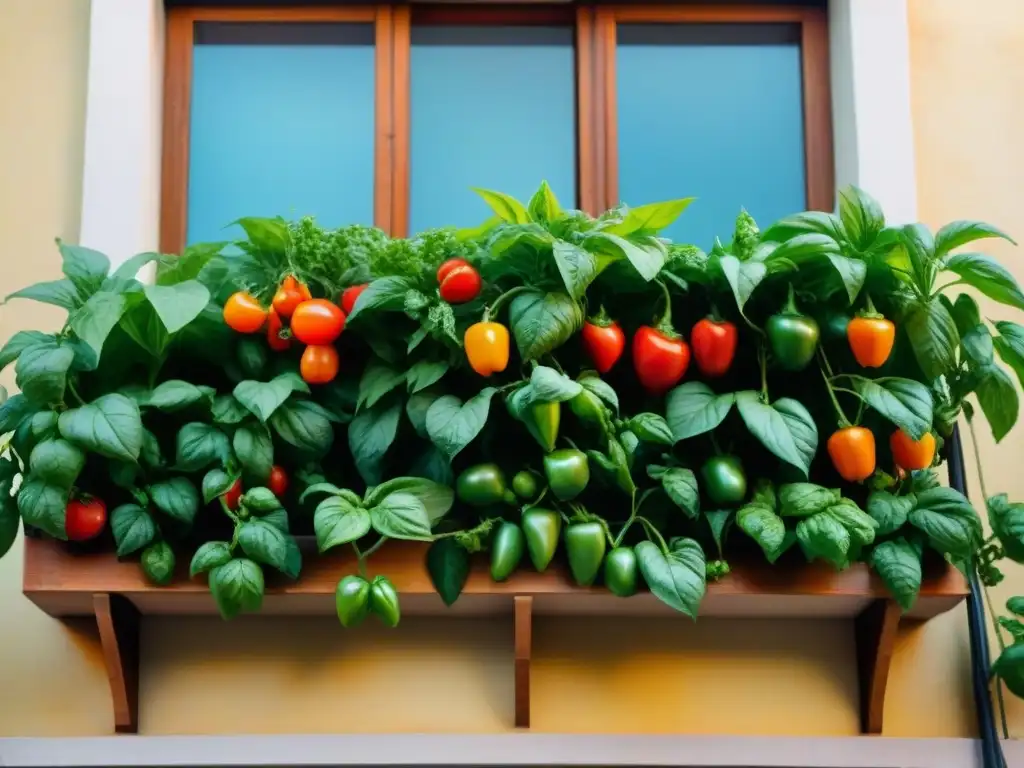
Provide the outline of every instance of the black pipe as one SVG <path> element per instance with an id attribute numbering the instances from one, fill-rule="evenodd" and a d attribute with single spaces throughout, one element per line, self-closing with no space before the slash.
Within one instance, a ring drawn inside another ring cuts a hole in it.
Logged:
<path id="1" fill-rule="evenodd" d="M 989 684 L 990 657 L 983 594 L 976 570 L 972 566 L 968 577 L 970 590 L 967 602 L 968 625 L 971 654 L 972 684 L 984 768 L 1007 768 L 996 724 Z M 958 426 L 955 426 L 950 440 L 947 459 L 950 486 L 967 497 L 968 493 L 962 445 Z"/>

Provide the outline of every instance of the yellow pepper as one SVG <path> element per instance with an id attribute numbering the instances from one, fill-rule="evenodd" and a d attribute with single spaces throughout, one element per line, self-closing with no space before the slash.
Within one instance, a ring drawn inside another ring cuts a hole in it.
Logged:
<path id="1" fill-rule="evenodd" d="M 508 364 L 510 351 L 510 339 L 508 329 L 500 323 L 490 322 L 480 322 L 468 327 L 464 337 L 464 345 L 470 366 L 479 374 L 486 377 L 494 373 L 504 371 Z"/>

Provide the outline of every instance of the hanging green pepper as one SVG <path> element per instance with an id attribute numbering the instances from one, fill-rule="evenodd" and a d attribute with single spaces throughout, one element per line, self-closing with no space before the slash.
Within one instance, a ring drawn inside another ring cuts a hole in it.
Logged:
<path id="1" fill-rule="evenodd" d="M 388 578 L 381 576 L 377 576 L 370 587 L 369 596 L 369 610 L 378 617 L 386 627 L 395 627 L 400 621 L 400 610 L 397 590 Z"/>
<path id="2" fill-rule="evenodd" d="M 610 430 L 611 416 L 609 409 L 595 393 L 584 387 L 579 394 L 569 400 L 569 406 L 571 411 L 582 423 L 600 428 L 606 432 Z"/>
<path id="3" fill-rule="evenodd" d="M 524 470 L 519 472 L 513 477 L 512 486 L 513 491 L 520 500 L 530 502 L 536 499 L 540 490 L 540 484 L 536 475 L 532 471 Z"/>
<path id="4" fill-rule="evenodd" d="M 544 469 L 551 491 L 558 500 L 566 501 L 576 498 L 586 487 L 590 478 L 589 464 L 586 454 L 576 449 L 561 449 L 548 453 L 544 458 Z"/>
<path id="5" fill-rule="evenodd" d="M 731 455 L 714 456 L 707 460 L 701 469 L 704 489 L 711 501 L 718 505 L 731 505 L 741 503 L 747 495 L 747 479 L 740 458 Z"/>
<path id="6" fill-rule="evenodd" d="M 820 333 L 819 325 L 813 318 L 801 313 L 796 306 L 793 286 L 790 283 L 787 303 L 779 314 L 772 315 L 767 321 L 766 330 L 769 344 L 775 361 L 781 368 L 791 371 L 800 371 L 807 367 L 813 358 L 817 349 Z"/>
<path id="7" fill-rule="evenodd" d="M 560 515 L 553 510 L 534 507 L 526 510 L 522 515 L 522 527 L 525 537 L 527 549 L 532 563 L 538 572 L 543 572 L 551 562 L 556 552 L 560 536 L 562 520 Z"/>
<path id="8" fill-rule="evenodd" d="M 529 417 L 533 422 L 536 432 L 535 436 L 546 453 L 554 450 L 559 432 L 561 412 L 561 402 L 542 402 L 533 404 L 529 410 Z"/>
<path id="9" fill-rule="evenodd" d="M 638 582 L 638 564 L 635 552 L 632 547 L 616 547 L 609 552 L 604 563 L 604 578 L 605 584 L 614 595 L 621 597 L 628 597 L 636 593 Z"/>
<path id="10" fill-rule="evenodd" d="M 349 575 L 340 580 L 336 589 L 336 609 L 339 620 L 343 627 L 348 628 L 356 626 L 362 622 L 369 612 L 370 584 L 362 577 L 355 575 Z"/>
<path id="11" fill-rule="evenodd" d="M 491 545 L 491 576 L 494 581 L 499 582 L 506 580 L 517 568 L 522 558 L 524 551 L 524 535 L 520 527 L 514 523 L 505 520 L 498 529 Z"/>
<path id="12" fill-rule="evenodd" d="M 614 466 L 614 474 L 617 485 L 627 494 L 632 494 L 636 489 L 630 470 L 632 464 L 631 455 L 619 440 L 608 438 L 608 455 Z M 636 446 L 634 443 L 634 451 Z"/>
<path id="13" fill-rule="evenodd" d="M 456 483 L 456 492 L 460 501 L 473 506 L 484 507 L 503 502 L 515 503 L 515 496 L 508 489 L 505 476 L 500 467 L 493 463 L 485 463 L 472 466 L 463 471 L 459 476 Z"/>
<path id="14" fill-rule="evenodd" d="M 570 524 L 566 529 L 564 537 L 571 572 L 576 583 L 582 586 L 592 585 L 601 568 L 607 545 L 605 529 L 600 521 L 592 520 L 587 522 L 578 522 Z"/>

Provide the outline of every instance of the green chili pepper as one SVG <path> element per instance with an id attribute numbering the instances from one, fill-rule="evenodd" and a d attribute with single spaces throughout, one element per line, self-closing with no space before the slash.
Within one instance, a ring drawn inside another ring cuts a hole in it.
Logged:
<path id="1" fill-rule="evenodd" d="M 731 505 L 741 503 L 747 495 L 747 479 L 742 465 L 738 457 L 731 455 L 714 456 L 706 461 L 701 470 L 704 489 L 711 501 L 718 505 Z"/>
<path id="2" fill-rule="evenodd" d="M 536 476 L 532 471 L 524 470 L 519 472 L 513 477 L 512 488 L 517 497 L 525 501 L 532 501 L 537 498 L 540 488 L 540 484 Z"/>
<path id="3" fill-rule="evenodd" d="M 610 438 L 608 442 L 608 455 L 614 466 L 614 474 L 617 486 L 627 494 L 631 494 L 635 491 L 636 487 L 630 473 L 631 463 L 630 458 L 626 450 L 620 442 L 614 438 Z"/>
<path id="4" fill-rule="evenodd" d="M 377 576 L 370 587 L 369 598 L 369 608 L 381 621 L 386 627 L 394 627 L 398 625 L 400 618 L 400 611 L 398 595 L 397 591 L 389 579 L 383 576 Z"/>
<path id="5" fill-rule="evenodd" d="M 633 547 L 616 547 L 609 552 L 604 563 L 604 581 L 609 590 L 618 597 L 628 597 L 636 593 L 638 582 L 638 562 Z"/>
<path id="6" fill-rule="evenodd" d="M 817 349 L 820 333 L 819 325 L 814 319 L 799 312 L 796 306 L 793 288 L 790 284 L 788 301 L 781 313 L 770 316 L 766 325 L 767 337 L 775 362 L 785 370 L 794 371 L 803 370 L 812 360 Z"/>
<path id="7" fill-rule="evenodd" d="M 488 506 L 502 502 L 515 503 L 515 497 L 508 489 L 504 473 L 496 464 L 486 463 L 472 466 L 463 471 L 458 477 L 456 485 L 456 492 L 459 499 L 464 503 L 479 507 Z"/>
<path id="8" fill-rule="evenodd" d="M 582 423 L 598 427 L 606 431 L 610 422 L 610 413 L 608 409 L 598 396 L 591 391 L 584 387 L 579 394 L 569 400 L 569 406 L 571 411 Z"/>
<path id="9" fill-rule="evenodd" d="M 607 545 L 605 531 L 601 523 L 596 521 L 569 524 L 566 529 L 564 538 L 571 572 L 576 583 L 582 586 L 592 585 L 601 568 Z"/>
<path id="10" fill-rule="evenodd" d="M 336 589 L 336 609 L 341 625 L 346 628 L 355 627 L 365 619 L 369 611 L 370 584 L 360 576 L 354 575 L 349 575 L 340 580 Z"/>
<path id="11" fill-rule="evenodd" d="M 561 406 L 559 402 L 545 402 L 532 405 L 529 410 L 529 417 L 532 421 L 536 431 L 535 436 L 543 449 L 547 452 L 554 450 L 560 427 Z"/>
<path id="12" fill-rule="evenodd" d="M 494 581 L 499 582 L 506 580 L 517 568 L 522 558 L 524 551 L 524 534 L 520 527 L 514 523 L 505 520 L 498 529 L 491 546 L 491 576 Z"/>
<path id="13" fill-rule="evenodd" d="M 538 572 L 543 572 L 551 562 L 557 549 L 561 531 L 561 516 L 553 510 L 540 508 L 532 508 L 525 511 L 522 516 L 522 527 L 531 561 Z"/>
<path id="14" fill-rule="evenodd" d="M 576 498 L 586 487 L 590 478 L 589 464 L 586 454 L 576 449 L 561 449 L 548 453 L 544 458 L 544 469 L 550 489 L 556 498 L 562 501 L 566 501 Z"/>
<path id="15" fill-rule="evenodd" d="M 625 450 L 625 454 L 627 458 L 627 464 L 630 470 L 633 468 L 635 457 L 640 445 L 640 439 L 632 430 L 625 430 L 619 434 L 618 439 L 620 444 Z"/>

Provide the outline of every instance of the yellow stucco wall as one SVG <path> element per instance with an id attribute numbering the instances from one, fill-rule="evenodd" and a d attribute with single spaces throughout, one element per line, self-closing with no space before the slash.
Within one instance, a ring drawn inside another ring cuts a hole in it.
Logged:
<path id="1" fill-rule="evenodd" d="M 372 628 L 346 634 L 331 620 L 278 621 L 256 618 L 225 624 L 215 620 L 146 620 L 143 631 L 141 730 L 145 733 L 186 733 L 398 731 L 494 732 L 511 728 L 511 623 L 408 619 L 395 632 Z M 849 624 L 825 622 L 633 621 L 543 619 L 535 626 L 534 729 L 544 731 L 662 732 L 851 735 L 859 730 L 853 646 Z M 984 14 L 959 0 L 915 0 L 911 6 L 914 105 L 922 218 L 932 224 L 967 215 L 989 219 L 1024 237 L 1017 195 L 1024 172 L 1024 107 L 1010 96 L 1024 92 L 1024 3 L 988 0 Z M 88 38 L 87 0 L 0 0 L 0 75 L 5 99 L 0 114 L 0 219 L 5 260 L 0 293 L 55 275 L 59 265 L 51 238 L 77 239 Z M 108 693 L 94 630 L 85 625 L 67 627 L 40 614 L 20 594 L 21 557 L 18 548 L 0 563 L 0 735 L 106 734 L 112 729 Z M 887 702 L 887 736 L 966 736 L 972 733 L 963 609 L 901 632 Z M 1024 483 L 1012 471 L 1024 439 L 1021 429 L 998 452 L 983 439 L 983 452 L 991 464 L 989 483 L 1024 497 Z M 51 327 L 59 314 L 22 302 L 0 308 L 0 338 L 22 327 Z M 1021 256 L 998 250 L 1024 280 Z M 1014 583 L 1024 592 L 1024 570 Z"/>

